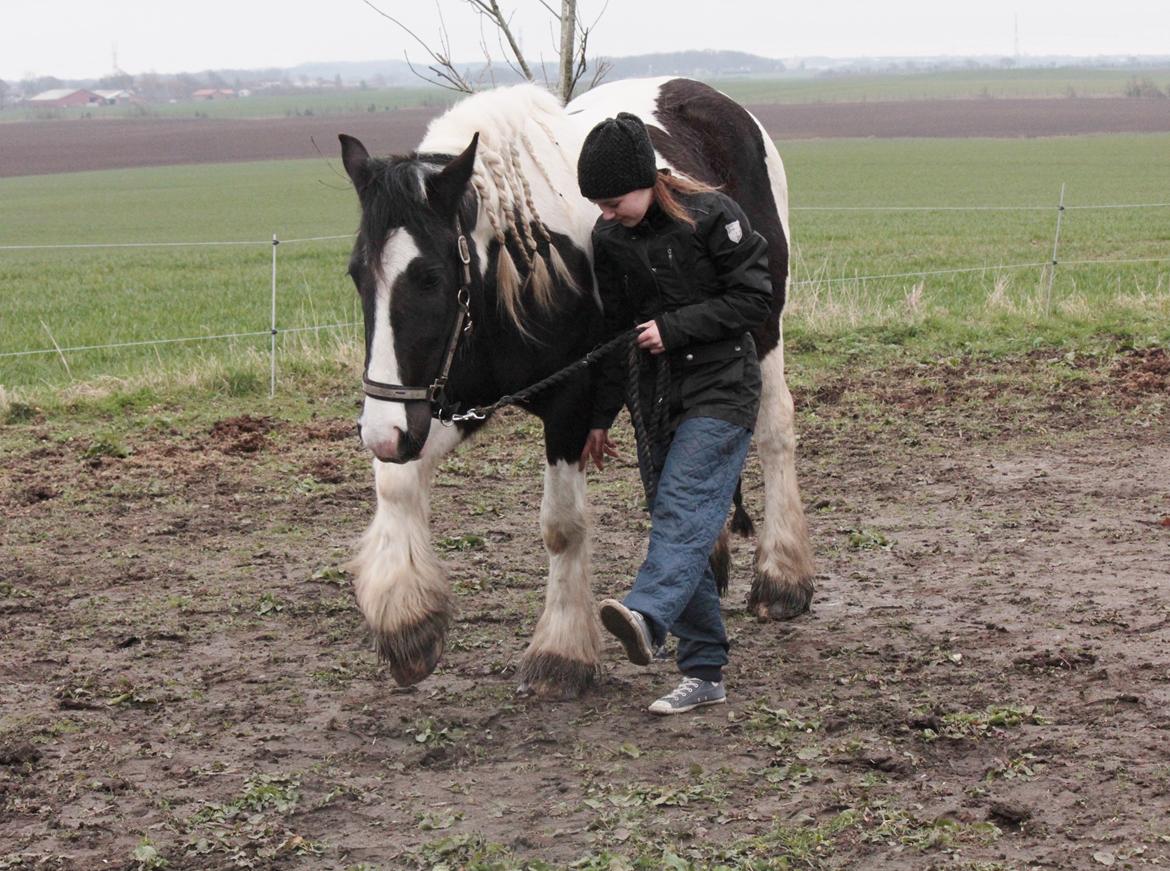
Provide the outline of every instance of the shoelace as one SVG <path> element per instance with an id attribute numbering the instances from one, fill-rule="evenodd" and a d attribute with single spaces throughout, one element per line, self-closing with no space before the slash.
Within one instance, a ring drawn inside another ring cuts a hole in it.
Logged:
<path id="1" fill-rule="evenodd" d="M 666 697 L 671 700 L 681 699 L 701 685 L 702 681 L 696 678 L 687 677 L 683 679 L 679 686 Z"/>

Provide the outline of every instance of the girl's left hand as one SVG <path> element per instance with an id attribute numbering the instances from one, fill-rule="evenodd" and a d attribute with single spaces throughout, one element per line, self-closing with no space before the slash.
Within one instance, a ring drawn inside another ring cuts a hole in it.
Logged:
<path id="1" fill-rule="evenodd" d="M 665 349 L 662 341 L 656 321 L 652 320 L 636 326 L 639 331 L 637 338 L 637 345 L 641 348 L 655 355 L 664 353 Z"/>

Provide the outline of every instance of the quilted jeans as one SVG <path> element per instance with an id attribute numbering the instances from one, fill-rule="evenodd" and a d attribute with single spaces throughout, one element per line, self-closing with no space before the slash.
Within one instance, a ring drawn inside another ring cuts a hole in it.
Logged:
<path id="1" fill-rule="evenodd" d="M 679 672 L 707 680 L 720 681 L 722 667 L 728 662 L 728 643 L 714 577 L 708 559 L 724 525 L 749 446 L 752 431 L 717 418 L 699 417 L 684 420 L 676 429 L 666 457 L 651 510 L 652 524 L 647 556 L 624 603 L 626 607 L 644 614 L 653 633 L 655 644 L 662 644 L 668 631 L 679 639 L 677 660 Z"/>

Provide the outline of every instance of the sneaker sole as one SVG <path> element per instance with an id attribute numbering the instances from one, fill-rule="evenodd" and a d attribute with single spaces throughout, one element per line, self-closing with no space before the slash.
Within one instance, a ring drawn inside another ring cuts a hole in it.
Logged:
<path id="1" fill-rule="evenodd" d="M 650 665 L 652 652 L 646 645 L 643 638 L 636 625 L 626 615 L 629 611 L 622 606 L 605 604 L 600 609 L 601 620 L 605 628 L 620 641 L 630 662 L 640 666 Z"/>
<path id="2" fill-rule="evenodd" d="M 711 705 L 724 704 L 726 701 L 726 697 L 702 701 L 685 707 L 665 709 L 656 709 L 652 706 L 648 708 L 648 712 L 661 716 L 666 716 L 688 712 L 697 708 Z"/>

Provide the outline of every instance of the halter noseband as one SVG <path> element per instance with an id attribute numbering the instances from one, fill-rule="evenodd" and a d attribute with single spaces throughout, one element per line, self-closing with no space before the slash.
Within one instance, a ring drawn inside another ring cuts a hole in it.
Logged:
<path id="1" fill-rule="evenodd" d="M 474 328 L 469 307 L 471 278 L 470 267 L 471 260 L 469 244 L 458 216 L 455 217 L 455 228 L 458 235 L 457 248 L 461 263 L 462 281 L 456 296 L 458 305 L 455 321 L 438 376 L 428 387 L 411 387 L 374 381 L 368 377 L 368 369 L 362 376 L 363 389 L 366 396 L 377 400 L 397 402 L 416 401 L 427 401 L 439 410 L 442 395 L 447 383 L 450 368 L 461 336 Z"/>

